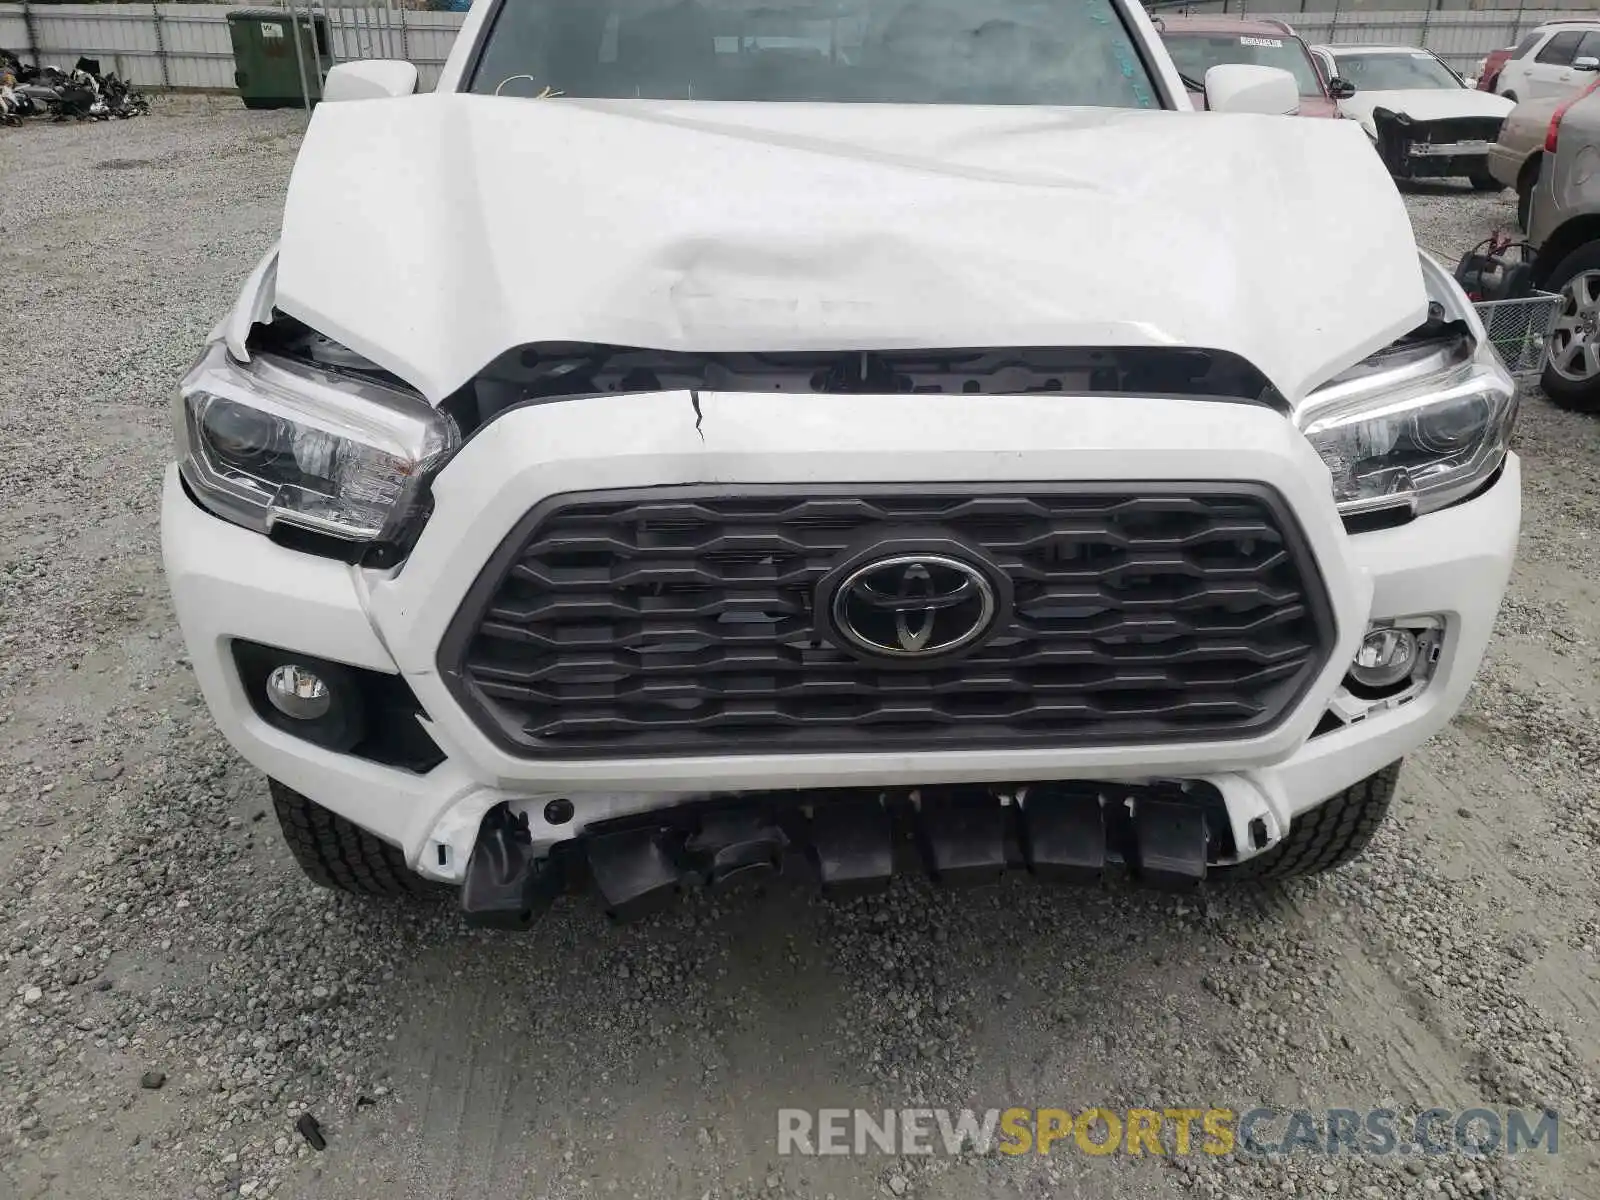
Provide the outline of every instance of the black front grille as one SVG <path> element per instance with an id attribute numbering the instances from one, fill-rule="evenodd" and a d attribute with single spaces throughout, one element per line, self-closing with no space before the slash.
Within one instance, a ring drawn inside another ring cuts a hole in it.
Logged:
<path id="1" fill-rule="evenodd" d="M 1278 723 L 1318 672 L 1333 641 L 1331 618 L 1314 562 L 1291 516 L 1271 489 L 1250 485 L 1148 484 L 1116 489 L 1103 485 L 1024 485 L 1006 495 L 952 485 L 831 490 L 746 486 L 731 494 L 692 487 L 557 496 L 533 511 L 504 543 L 468 596 L 440 650 L 440 671 L 474 719 L 501 744 L 528 757 L 1046 746 L 1250 737 Z M 921 669 L 865 662 L 830 641 L 814 605 L 818 581 L 842 560 L 875 540 L 949 536 L 979 550 L 1009 579 L 1014 601 L 996 632 L 967 657 Z"/>
<path id="2" fill-rule="evenodd" d="M 1496 142 L 1505 118 L 1497 116 L 1446 118 L 1415 123 L 1413 141 L 1423 143 L 1440 145 L 1474 141 Z"/>

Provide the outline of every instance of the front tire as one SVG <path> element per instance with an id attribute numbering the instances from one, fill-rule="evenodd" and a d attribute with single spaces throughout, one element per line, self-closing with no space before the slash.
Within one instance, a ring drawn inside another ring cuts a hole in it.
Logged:
<path id="1" fill-rule="evenodd" d="M 1600 239 L 1583 245 L 1560 261 L 1546 280 L 1545 290 L 1562 295 L 1562 306 L 1547 345 L 1548 355 L 1541 377 L 1541 387 L 1556 405 L 1576 412 L 1600 412 Z"/>
<path id="2" fill-rule="evenodd" d="M 391 897 L 429 898 L 444 893 L 443 885 L 432 883 L 409 869 L 400 850 L 277 781 L 269 779 L 269 787 L 284 839 L 303 872 L 317 885 L 361 895 Z"/>
<path id="3" fill-rule="evenodd" d="M 1341 867 L 1361 854 L 1387 815 L 1402 765 L 1397 761 L 1294 818 L 1288 835 L 1272 848 L 1240 864 L 1216 869 L 1214 876 L 1226 882 L 1276 880 L 1319 873 Z"/>

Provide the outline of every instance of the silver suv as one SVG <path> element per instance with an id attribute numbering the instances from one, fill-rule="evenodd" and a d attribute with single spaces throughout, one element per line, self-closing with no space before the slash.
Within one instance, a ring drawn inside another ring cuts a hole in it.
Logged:
<path id="1" fill-rule="evenodd" d="M 1564 304 L 1551 339 L 1549 358 L 1541 380 L 1545 391 L 1556 404 L 1582 411 L 1600 411 L 1600 172 L 1595 171 L 1600 152 L 1600 87 L 1593 87 L 1553 113 L 1547 135 L 1544 161 L 1529 220 L 1529 239 L 1538 249 L 1535 264 L 1535 285 L 1563 294 Z"/>

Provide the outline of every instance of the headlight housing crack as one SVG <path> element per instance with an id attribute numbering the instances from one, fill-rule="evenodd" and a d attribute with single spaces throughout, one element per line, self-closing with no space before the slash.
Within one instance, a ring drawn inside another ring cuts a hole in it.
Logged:
<path id="1" fill-rule="evenodd" d="M 1299 418 L 1300 427 L 1330 471 L 1335 502 L 1345 517 L 1391 510 L 1407 515 L 1418 515 L 1445 507 L 1472 495 L 1499 470 L 1507 453 L 1517 407 L 1516 385 L 1487 343 L 1466 333 L 1446 331 L 1434 340 L 1385 349 L 1314 392 Z"/>
<path id="2" fill-rule="evenodd" d="M 247 364 L 235 360 L 220 341 L 210 344 L 179 386 L 175 414 L 183 478 L 198 501 L 216 515 L 266 534 L 280 524 L 355 543 L 402 542 L 423 487 L 460 442 L 452 419 L 386 377 L 366 377 L 272 354 L 255 353 Z"/>

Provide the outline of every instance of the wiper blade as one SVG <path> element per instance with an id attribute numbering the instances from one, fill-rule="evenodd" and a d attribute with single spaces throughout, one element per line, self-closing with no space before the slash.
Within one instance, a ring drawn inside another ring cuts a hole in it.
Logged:
<path id="1" fill-rule="evenodd" d="M 1204 83 L 1195 81 L 1193 78 L 1180 72 L 1179 77 L 1180 81 L 1187 90 L 1194 92 L 1205 93 Z"/>

